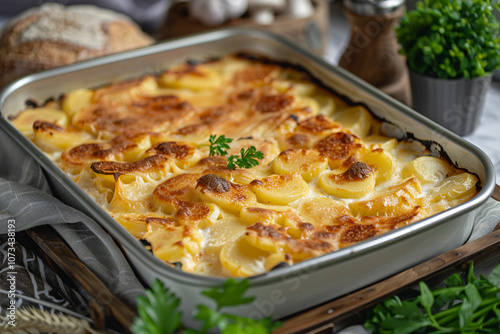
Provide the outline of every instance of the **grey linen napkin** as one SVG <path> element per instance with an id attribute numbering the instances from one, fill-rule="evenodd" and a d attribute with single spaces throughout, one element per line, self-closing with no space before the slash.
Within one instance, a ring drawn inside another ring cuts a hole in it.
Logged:
<path id="1" fill-rule="evenodd" d="M 0 266 L 0 290 L 9 291 L 11 285 L 7 280 L 7 274 L 13 271 L 8 262 L 8 222 L 15 222 L 16 247 L 13 255 L 15 259 L 16 285 L 16 292 L 21 295 L 32 294 L 28 297 L 46 300 L 64 306 L 73 304 L 71 308 L 85 314 L 87 309 L 80 305 L 87 297 L 85 292 L 69 286 L 58 277 L 33 254 L 22 231 L 36 226 L 51 225 L 61 236 L 85 265 L 99 277 L 111 291 L 132 307 L 135 307 L 135 297 L 144 290 L 124 256 L 113 240 L 95 221 L 79 211 L 64 204 L 51 195 L 50 188 L 41 168 L 32 158 L 22 151 L 14 141 L 0 130 Z M 4 314 L 10 300 L 0 295 L 0 314 Z M 16 307 L 23 305 L 23 298 L 18 298 Z"/>

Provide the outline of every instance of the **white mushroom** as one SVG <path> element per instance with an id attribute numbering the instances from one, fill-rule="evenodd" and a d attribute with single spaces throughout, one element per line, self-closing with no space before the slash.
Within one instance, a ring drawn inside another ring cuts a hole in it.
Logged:
<path id="1" fill-rule="evenodd" d="M 279 12 L 283 10 L 285 6 L 285 0 L 248 0 L 248 9 L 249 13 L 255 22 L 259 24 L 266 25 L 272 24 L 274 20 L 275 13 Z"/>
<path id="2" fill-rule="evenodd" d="M 296 18 L 304 18 L 312 16 L 314 12 L 314 7 L 311 1 L 312 0 L 287 0 L 287 5 L 284 14 L 289 15 Z"/>
<path id="3" fill-rule="evenodd" d="M 219 25 L 227 21 L 241 16 L 247 9 L 248 0 L 191 0 L 189 4 L 189 12 L 191 16 L 197 19 L 206 25 L 211 26 Z"/>

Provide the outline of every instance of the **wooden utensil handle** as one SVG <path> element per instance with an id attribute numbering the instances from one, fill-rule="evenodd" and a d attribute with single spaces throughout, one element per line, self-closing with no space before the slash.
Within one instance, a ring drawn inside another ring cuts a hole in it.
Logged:
<path id="1" fill-rule="evenodd" d="M 26 231 L 30 236 L 38 245 L 63 272 L 82 286 L 94 299 L 90 304 L 95 306 L 90 308 L 94 310 L 102 308 L 105 316 L 113 318 L 128 331 L 133 320 L 138 315 L 109 290 L 100 279 L 91 272 L 59 236 L 54 229 L 49 226 L 41 226 Z M 105 323 L 101 313 L 96 317 L 101 319 L 93 317 L 97 324 L 103 326 Z"/>

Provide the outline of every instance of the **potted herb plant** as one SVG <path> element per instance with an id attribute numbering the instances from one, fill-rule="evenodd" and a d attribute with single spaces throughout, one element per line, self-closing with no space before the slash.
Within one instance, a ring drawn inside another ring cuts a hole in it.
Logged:
<path id="1" fill-rule="evenodd" d="M 484 104 L 485 96 L 491 82 L 492 72 L 500 67 L 500 24 L 492 12 L 499 8 L 489 0 L 424 0 L 417 2 L 415 9 L 407 11 L 396 28 L 396 35 L 401 48 L 400 52 L 406 56 L 409 70 L 414 109 L 458 134 L 463 135 L 471 133 L 478 125 Z"/>

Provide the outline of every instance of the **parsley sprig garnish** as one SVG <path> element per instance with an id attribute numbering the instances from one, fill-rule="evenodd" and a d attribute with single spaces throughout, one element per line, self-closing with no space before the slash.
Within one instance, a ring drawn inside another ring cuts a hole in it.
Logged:
<path id="1" fill-rule="evenodd" d="M 364 325 L 366 329 L 374 333 L 397 333 L 401 334 L 414 333 L 489 333 L 498 332 L 500 323 L 500 265 L 497 266 L 487 278 L 482 275 L 478 279 L 474 275 L 472 263 L 468 273 L 466 284 L 457 273 L 445 280 L 446 287 L 431 290 L 423 281 L 419 283 L 420 295 L 414 298 L 402 301 L 398 296 L 387 299 L 373 308 L 370 312 Z"/>
<path id="2" fill-rule="evenodd" d="M 187 329 L 181 333 L 186 334 L 201 334 L 215 328 L 223 334 L 268 334 L 280 326 L 281 322 L 274 322 L 270 316 L 260 320 L 243 317 L 221 312 L 221 309 L 231 306 L 243 305 L 251 302 L 256 298 L 244 296 L 250 284 L 248 279 L 238 281 L 234 279 L 227 279 L 220 288 L 215 288 L 202 292 L 203 295 L 214 301 L 217 306 L 215 310 L 205 305 L 199 305 L 193 318 L 201 322 L 201 330 Z M 138 297 L 138 316 L 131 327 L 132 334 L 166 334 L 177 333 L 181 325 L 181 312 L 177 310 L 181 300 L 167 290 L 159 280 L 155 280 L 151 290 L 146 290 L 146 297 Z"/>
<path id="3" fill-rule="evenodd" d="M 250 146 L 246 151 L 243 147 L 240 151 L 240 156 L 236 155 L 232 155 L 228 157 L 228 161 L 227 168 L 234 170 L 236 166 L 247 169 L 258 165 L 259 163 L 257 159 L 263 159 L 264 155 L 262 151 L 257 151 L 254 146 Z"/>
<path id="4" fill-rule="evenodd" d="M 212 157 L 216 155 L 223 156 L 227 156 L 228 152 L 226 150 L 230 149 L 229 143 L 230 143 L 234 140 L 230 138 L 226 138 L 225 135 L 222 135 L 217 138 L 216 135 L 210 135 L 210 136 L 209 140 L 210 144 L 209 150 L 210 148 L 209 156 Z"/>
<path id="5" fill-rule="evenodd" d="M 228 157 L 228 161 L 227 168 L 232 170 L 236 169 L 236 166 L 247 169 L 258 165 L 259 163 L 257 159 L 264 159 L 264 153 L 256 150 L 255 146 L 251 146 L 246 149 L 242 148 L 240 151 L 240 155 L 232 155 Z M 210 135 L 209 141 L 210 143 L 210 151 L 209 156 L 211 157 L 216 155 L 223 156 L 227 156 L 228 154 L 227 149 L 230 149 L 229 143 L 230 143 L 234 140 L 230 138 L 226 138 L 224 134 L 216 138 L 216 135 Z"/>
<path id="6" fill-rule="evenodd" d="M 164 334 L 173 333 L 182 326 L 181 317 L 182 315 L 178 308 L 180 304 L 180 299 L 166 289 L 161 281 L 155 280 L 150 290 L 146 290 L 146 296 L 141 296 L 137 297 L 138 316 L 134 321 L 130 329 L 135 334 Z"/>

